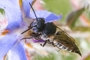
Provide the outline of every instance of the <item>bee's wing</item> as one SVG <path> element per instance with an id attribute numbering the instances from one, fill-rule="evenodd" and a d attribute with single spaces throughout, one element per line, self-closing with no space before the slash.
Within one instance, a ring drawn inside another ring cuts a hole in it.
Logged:
<path id="1" fill-rule="evenodd" d="M 74 39 L 69 35 L 61 29 L 59 28 L 57 28 L 57 31 L 53 39 L 53 40 L 57 42 L 56 44 L 58 45 L 56 45 L 58 48 L 65 49 L 68 51 L 74 52 L 79 54 L 80 56 L 81 54 L 76 44 Z"/>

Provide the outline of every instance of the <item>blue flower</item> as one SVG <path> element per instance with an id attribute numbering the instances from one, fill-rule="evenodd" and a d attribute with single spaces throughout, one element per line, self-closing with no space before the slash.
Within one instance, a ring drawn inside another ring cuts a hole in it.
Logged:
<path id="1" fill-rule="evenodd" d="M 4 56 L 8 53 L 8 59 L 10 60 L 14 59 L 12 60 L 27 60 L 27 58 L 25 52 L 24 44 L 20 41 L 19 42 L 20 34 L 21 33 L 17 33 L 18 29 L 20 29 L 22 26 L 23 20 L 21 10 L 19 4 L 19 0 L 1 0 L 0 4 L 0 8 L 4 9 L 5 11 L 5 13 L 7 17 L 8 24 L 6 28 L 8 31 L 9 29 L 9 33 L 2 37 L 0 37 L 0 60 L 2 60 Z M 61 19 L 61 16 L 57 16 L 54 14 L 50 12 L 46 11 L 42 11 L 40 12 L 41 11 L 36 11 L 37 16 L 39 17 L 43 17 L 47 20 L 45 21 L 49 21 L 50 19 L 50 21 L 54 20 Z M 25 13 L 25 17 L 30 17 L 34 18 L 33 15 L 32 11 L 30 14 L 30 7 L 29 2 L 32 3 L 32 0 L 22 0 L 22 6 Z M 39 16 L 37 15 L 42 14 L 44 15 Z"/>
<path id="2" fill-rule="evenodd" d="M 36 14 L 39 19 L 40 17 L 45 19 L 46 22 L 50 22 L 61 19 L 62 17 L 62 15 L 58 16 L 56 14 L 49 12 L 45 10 L 39 10 L 35 11 Z M 31 12 L 30 15 L 30 17 L 35 18 L 36 18 L 33 12 Z"/>

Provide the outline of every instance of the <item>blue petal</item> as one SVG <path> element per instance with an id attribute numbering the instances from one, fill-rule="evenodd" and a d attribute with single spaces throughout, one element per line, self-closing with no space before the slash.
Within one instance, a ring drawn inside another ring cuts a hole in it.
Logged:
<path id="1" fill-rule="evenodd" d="M 13 60 L 11 59 L 16 60 L 27 60 L 23 46 L 21 43 L 19 43 L 15 45 L 9 52 L 9 58 L 8 56 L 9 60 Z"/>
<path id="2" fill-rule="evenodd" d="M 30 7 L 29 3 L 32 3 L 33 0 L 23 0 L 23 7 L 26 14 L 26 17 L 29 17 L 30 13 Z"/>
<path id="3" fill-rule="evenodd" d="M 57 20 L 60 20 L 62 17 L 62 15 L 58 16 L 52 13 L 47 17 L 46 16 L 45 21 L 47 22 L 51 21 L 50 22 Z"/>
<path id="4" fill-rule="evenodd" d="M 2 0 L 0 3 L 0 8 L 3 8 L 5 11 L 6 17 L 7 15 L 8 24 L 7 29 L 12 30 L 13 30 L 20 27 L 20 25 L 22 21 L 21 13 L 19 5 L 18 0 L 13 1 L 15 0 Z"/>
<path id="5" fill-rule="evenodd" d="M 0 59 L 3 58 L 6 53 L 14 46 L 17 41 L 15 40 L 19 37 L 18 36 L 17 34 L 7 34 L 9 35 L 4 36 L 6 37 L 0 38 Z"/>
<path id="6" fill-rule="evenodd" d="M 3 58 L 0 58 L 0 60 L 3 60 Z"/>
<path id="7" fill-rule="evenodd" d="M 47 22 L 50 22 L 56 20 L 58 20 L 62 18 L 62 15 L 58 16 L 53 13 L 49 12 L 45 10 L 39 10 L 34 12 L 36 13 L 36 14 L 38 18 L 45 18 L 46 23 Z M 35 18 L 36 18 L 33 12 L 30 12 L 30 17 Z"/>

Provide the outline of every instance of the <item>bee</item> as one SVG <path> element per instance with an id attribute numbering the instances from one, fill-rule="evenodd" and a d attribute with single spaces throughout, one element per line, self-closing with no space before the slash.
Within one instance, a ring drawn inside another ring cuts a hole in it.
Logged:
<path id="1" fill-rule="evenodd" d="M 50 44 L 51 44 L 56 47 L 60 49 L 61 49 L 73 52 L 79 54 L 81 57 L 81 54 L 79 48 L 77 46 L 77 44 L 76 44 L 74 39 L 68 34 L 60 28 L 56 26 L 53 22 L 47 22 L 46 24 L 44 18 L 37 18 L 37 17 L 33 8 L 32 7 L 33 6 L 29 3 L 34 13 L 36 17 L 36 20 L 31 23 L 28 29 L 23 32 L 22 33 L 22 34 L 28 31 L 30 31 L 30 34 L 29 35 L 37 40 L 41 39 L 44 40 L 44 44 L 39 44 L 44 47 L 47 43 Z"/>

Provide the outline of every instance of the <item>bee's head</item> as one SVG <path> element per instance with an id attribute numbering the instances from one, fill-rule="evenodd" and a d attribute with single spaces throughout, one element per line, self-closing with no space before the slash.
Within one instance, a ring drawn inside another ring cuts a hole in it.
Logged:
<path id="1" fill-rule="evenodd" d="M 33 22 L 32 22 L 31 26 L 34 32 L 37 33 L 43 31 L 43 30 L 45 26 L 45 22 L 44 18 L 38 18 Z"/>
<path id="2" fill-rule="evenodd" d="M 44 18 L 37 18 L 38 20 L 37 21 L 37 25 L 38 29 L 42 30 L 41 29 L 43 26 L 44 28 L 45 22 Z"/>
<path id="3" fill-rule="evenodd" d="M 31 29 L 35 32 L 34 33 L 42 32 L 45 26 L 45 22 L 44 18 L 39 18 L 37 17 L 35 12 L 31 4 L 29 2 L 30 7 L 31 7 L 34 14 L 36 18 L 37 19 L 34 19 L 33 23 L 32 21 L 29 27 L 28 25 L 28 29 L 21 33 L 22 34 Z"/>
<path id="4" fill-rule="evenodd" d="M 45 19 L 43 18 L 36 18 L 36 21 L 41 21 L 45 23 Z"/>

